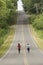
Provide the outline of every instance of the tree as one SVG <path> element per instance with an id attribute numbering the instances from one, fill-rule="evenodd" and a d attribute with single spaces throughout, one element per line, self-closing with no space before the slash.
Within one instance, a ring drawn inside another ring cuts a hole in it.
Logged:
<path id="1" fill-rule="evenodd" d="M 6 25 L 4 24 L 7 24 L 7 20 L 6 22 L 7 18 L 7 13 L 6 2 L 5 0 L 3 1 L 4 0 L 0 0 L 0 28 L 6 28 Z M 5 25 L 5 26 L 4 27 L 4 25 Z"/>
<path id="2" fill-rule="evenodd" d="M 35 12 L 40 13 L 41 10 L 40 7 L 41 9 L 40 4 L 41 0 L 23 0 L 25 11 L 27 11 L 33 13 L 37 13 Z M 37 4 L 37 5 L 36 6 L 36 4 Z"/>
<path id="3" fill-rule="evenodd" d="M 13 19 L 16 19 L 16 17 L 15 16 L 16 15 L 16 6 L 18 5 L 16 4 L 17 0 L 0 0 L 0 28 L 6 28 L 6 25 L 8 27 L 8 21 L 11 21 L 12 20 L 13 21 Z M 10 25 L 12 22 L 10 22 Z M 12 17 L 12 18 L 9 18 Z M 11 12 L 12 11 L 12 12 Z M 15 14 L 15 15 L 14 14 Z M 11 19 L 11 20 L 10 19 Z M 15 22 L 15 21 L 14 22 Z"/>
<path id="4" fill-rule="evenodd" d="M 9 11 L 9 15 L 7 21 L 7 22 L 9 25 L 14 24 L 15 24 L 16 19 L 17 15 L 16 17 L 17 14 L 16 9 L 16 5 L 13 5 L 17 2 L 14 0 L 7 0 L 6 4 L 7 2 L 7 7 Z"/>

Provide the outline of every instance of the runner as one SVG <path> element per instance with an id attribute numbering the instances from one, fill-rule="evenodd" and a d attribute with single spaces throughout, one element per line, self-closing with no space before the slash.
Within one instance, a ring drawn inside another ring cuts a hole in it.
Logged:
<path id="1" fill-rule="evenodd" d="M 18 51 L 20 54 L 21 47 L 20 43 L 18 43 Z"/>
<path id="2" fill-rule="evenodd" d="M 30 46 L 31 45 L 27 44 L 27 49 L 28 53 L 30 50 Z"/>

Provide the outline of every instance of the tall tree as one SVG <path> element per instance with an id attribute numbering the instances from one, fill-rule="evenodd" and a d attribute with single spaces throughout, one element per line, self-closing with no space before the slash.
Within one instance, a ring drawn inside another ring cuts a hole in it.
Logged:
<path id="1" fill-rule="evenodd" d="M 40 7 L 41 9 L 40 3 L 43 1 L 39 0 L 22 0 L 24 4 L 25 11 L 32 12 L 33 13 L 37 13 L 35 12 L 39 13 L 41 11 Z M 36 6 L 36 4 L 37 4 L 37 5 Z"/>

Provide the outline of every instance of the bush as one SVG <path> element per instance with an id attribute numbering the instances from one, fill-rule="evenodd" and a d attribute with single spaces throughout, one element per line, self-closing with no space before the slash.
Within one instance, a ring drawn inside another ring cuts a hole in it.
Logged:
<path id="1" fill-rule="evenodd" d="M 4 43 L 4 39 L 2 38 L 0 38 L 0 46 Z"/>
<path id="2" fill-rule="evenodd" d="M 7 22 L 9 25 L 15 24 L 17 19 L 17 12 L 13 9 L 11 9 Z"/>
<path id="3" fill-rule="evenodd" d="M 1 37 L 5 36 L 8 31 L 7 29 L 0 29 L 0 37 Z"/>
<path id="4" fill-rule="evenodd" d="M 0 29 L 0 47 L 4 42 L 4 38 L 8 32 L 8 29 Z"/>
<path id="5" fill-rule="evenodd" d="M 31 25 L 34 21 L 36 17 L 36 15 L 31 15 L 29 18 L 29 22 Z"/>
<path id="6" fill-rule="evenodd" d="M 0 23 L 0 28 L 1 28 L 4 29 L 2 28 L 7 29 L 8 27 L 8 25 L 6 21 L 1 20 Z"/>
<path id="7" fill-rule="evenodd" d="M 33 23 L 33 26 L 37 28 L 38 29 L 43 29 L 43 16 L 42 15 L 38 15 L 40 16 L 36 18 Z"/>

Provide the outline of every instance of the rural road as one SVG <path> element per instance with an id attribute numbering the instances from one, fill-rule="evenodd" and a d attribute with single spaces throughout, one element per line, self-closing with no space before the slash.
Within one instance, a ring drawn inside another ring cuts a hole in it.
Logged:
<path id="1" fill-rule="evenodd" d="M 38 47 L 37 47 L 35 42 L 33 38 L 32 37 L 28 23 L 28 20 L 25 13 L 23 12 L 18 12 L 18 16 L 17 21 L 16 30 L 13 43 L 9 51 L 2 59 L 0 57 L 1 61 L 0 59 L 0 65 L 43 65 L 43 55 L 40 51 Z M 19 41 L 21 44 L 21 53 L 19 54 L 17 49 L 17 45 Z M 30 45 L 30 52 L 28 53 L 26 48 L 26 44 L 29 43 Z"/>

